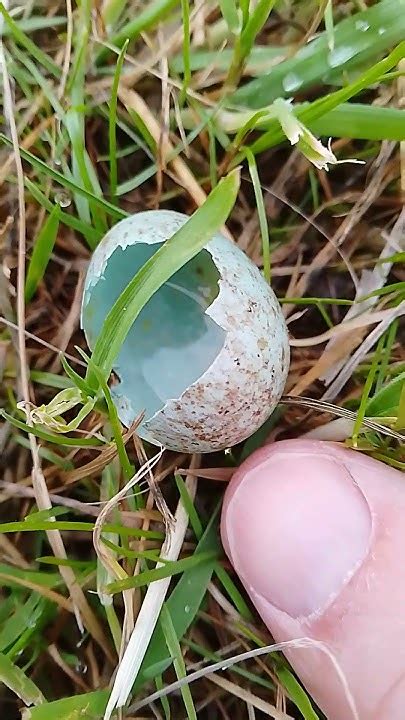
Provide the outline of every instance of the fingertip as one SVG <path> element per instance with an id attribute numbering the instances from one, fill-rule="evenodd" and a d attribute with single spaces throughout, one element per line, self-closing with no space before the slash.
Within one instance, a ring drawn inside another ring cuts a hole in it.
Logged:
<path id="1" fill-rule="evenodd" d="M 405 612 L 403 600 L 405 593 L 405 572 L 400 559 L 405 540 L 405 490 L 401 473 L 373 459 L 333 443 L 307 439 L 279 442 L 266 446 L 251 456 L 236 472 L 226 492 L 223 508 L 221 532 L 225 550 L 263 619 L 278 642 L 305 636 L 324 643 L 331 651 L 348 682 L 363 720 L 375 720 L 376 707 L 385 707 L 388 688 L 398 685 L 405 670 Z M 341 678 L 328 657 L 316 650 L 301 650 L 286 653 L 306 686 L 330 720 L 346 720 L 353 716 Z M 389 720 L 384 713 L 378 720 Z"/>
<path id="2" fill-rule="evenodd" d="M 269 452 L 258 457 L 257 465 L 245 468 L 227 497 L 223 515 L 223 535 L 226 547 L 236 570 L 247 586 L 270 603 L 294 619 L 308 617 L 323 610 L 339 593 L 363 561 L 369 550 L 372 525 L 371 516 L 366 500 L 345 466 L 324 445 L 301 443 L 289 444 L 277 443 Z"/>

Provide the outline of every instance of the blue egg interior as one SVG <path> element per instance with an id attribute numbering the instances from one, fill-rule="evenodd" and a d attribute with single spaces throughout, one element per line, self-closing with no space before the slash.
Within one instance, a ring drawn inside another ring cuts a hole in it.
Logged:
<path id="1" fill-rule="evenodd" d="M 176 399 L 209 368 L 223 346 L 226 332 L 205 312 L 219 293 L 219 273 L 208 250 L 203 250 L 175 274 L 150 299 L 135 321 L 114 364 L 114 370 L 120 381 L 113 389 L 114 395 L 126 401 L 117 404 L 126 408 L 122 421 L 128 425 L 141 411 L 145 411 L 145 419 L 149 418 L 164 406 L 168 399 Z M 103 275 L 87 292 L 86 302 L 83 309 L 83 325 L 89 345 L 93 348 L 106 316 L 121 293 L 144 263 L 157 251 L 161 244 L 147 244 L 137 243 L 124 249 L 118 247 L 109 258 Z"/>

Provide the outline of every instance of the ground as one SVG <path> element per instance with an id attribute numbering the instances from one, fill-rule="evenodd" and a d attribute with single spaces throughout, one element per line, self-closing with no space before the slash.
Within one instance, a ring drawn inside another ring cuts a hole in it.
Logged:
<path id="1" fill-rule="evenodd" d="M 403 0 L 336 2 L 279 0 L 203 2 L 99 0 L 4 3 L 0 5 L 3 120 L 0 153 L 2 271 L 0 275 L 2 399 L 0 509 L 0 704 L 5 719 L 102 718 L 118 659 L 135 624 L 148 587 L 149 607 L 160 608 L 156 580 L 171 578 L 165 605 L 123 717 L 258 718 L 272 715 L 273 709 L 306 720 L 322 717 L 281 657 L 274 654 L 247 660 L 213 676 L 202 678 L 137 713 L 130 705 L 196 668 L 272 642 L 224 556 L 218 537 L 219 508 L 224 486 L 236 465 L 264 442 L 306 434 L 346 443 L 399 469 L 404 469 L 405 363 L 400 323 L 404 308 L 405 166 L 404 79 L 405 17 Z M 291 366 L 283 398 L 266 424 L 245 442 L 225 452 L 193 456 L 166 451 L 150 474 L 144 468 L 157 449 L 138 440 L 135 427 L 121 427 L 106 382 L 125 333 L 144 303 L 140 278 L 131 283 L 131 296 L 103 328 L 92 360 L 78 321 L 88 259 L 110 226 L 130 213 L 165 207 L 195 216 L 194 225 L 153 265 L 148 281 L 151 294 L 181 265 L 180 246 L 193 257 L 211 235 L 226 224 L 228 234 L 263 272 L 281 302 L 291 338 Z M 140 470 L 139 483 L 120 500 L 115 494 Z M 62 406 L 49 405 L 60 391 Z M 181 538 L 178 557 L 172 547 Z M 171 560 L 155 566 L 159 556 Z"/>

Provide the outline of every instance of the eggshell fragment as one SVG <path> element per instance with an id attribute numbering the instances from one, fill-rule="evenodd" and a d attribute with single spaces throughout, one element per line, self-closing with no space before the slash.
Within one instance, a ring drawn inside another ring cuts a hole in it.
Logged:
<path id="1" fill-rule="evenodd" d="M 145 418 L 138 432 L 148 442 L 183 452 L 211 452 L 233 446 L 250 436 L 270 416 L 283 391 L 289 367 L 289 348 L 287 330 L 277 299 L 257 268 L 242 251 L 221 234 L 216 234 L 203 250 L 154 295 L 135 322 L 113 369 L 121 382 L 112 389 L 122 424 L 129 426 L 141 410 L 146 409 Z M 142 212 L 123 220 L 110 230 L 95 251 L 88 269 L 82 308 L 82 324 L 89 346 L 93 347 L 105 316 L 130 279 L 152 253 L 148 246 L 161 243 L 173 235 L 187 220 L 187 216 L 173 211 L 160 210 Z M 137 260 L 128 250 L 136 246 Z M 170 388 L 177 390 L 171 396 Z"/>

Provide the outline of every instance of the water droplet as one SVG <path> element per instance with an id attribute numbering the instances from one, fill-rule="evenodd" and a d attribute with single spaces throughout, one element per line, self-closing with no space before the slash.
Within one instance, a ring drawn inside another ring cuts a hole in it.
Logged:
<path id="1" fill-rule="evenodd" d="M 55 202 L 57 203 L 63 208 L 70 206 L 71 202 L 71 199 L 67 193 L 63 192 L 57 192 L 55 195 Z"/>
<path id="2" fill-rule="evenodd" d="M 386 28 L 384 27 L 380 27 L 378 30 L 378 34 L 381 35 L 382 35 L 386 32 Z"/>
<path id="3" fill-rule="evenodd" d="M 188 605 L 187 604 L 184 608 L 184 612 L 188 614 L 190 611 L 190 606 Z"/>
<path id="4" fill-rule="evenodd" d="M 88 669 L 88 668 L 87 664 L 81 661 L 78 661 L 75 666 L 75 669 L 76 673 L 81 674 L 86 674 Z"/>
<path id="5" fill-rule="evenodd" d="M 331 51 L 328 56 L 328 62 L 329 66 L 333 68 L 345 64 L 349 60 L 356 54 L 356 50 L 349 46 L 341 46 Z"/>
<path id="6" fill-rule="evenodd" d="M 222 667 L 221 666 L 221 671 L 226 671 L 228 668 L 226 665 Z"/>
<path id="7" fill-rule="evenodd" d="M 293 73 L 288 73 L 283 79 L 282 83 L 283 87 L 286 92 L 292 92 L 298 89 L 302 84 L 302 80 L 298 76 Z"/>
<path id="8" fill-rule="evenodd" d="M 59 158 L 55 158 L 54 160 L 54 164 L 57 166 L 61 166 L 61 160 Z"/>
<path id="9" fill-rule="evenodd" d="M 366 32 L 370 27 L 369 23 L 363 20 L 357 20 L 355 23 L 355 27 L 356 29 L 361 31 L 362 32 Z"/>

